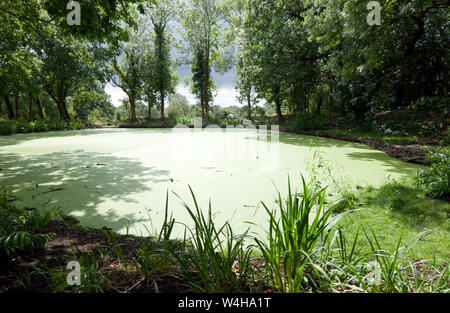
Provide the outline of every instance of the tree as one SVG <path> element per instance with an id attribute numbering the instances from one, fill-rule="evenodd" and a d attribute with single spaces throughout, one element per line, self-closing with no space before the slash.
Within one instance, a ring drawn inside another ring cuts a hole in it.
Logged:
<path id="1" fill-rule="evenodd" d="M 155 60 L 150 63 L 153 67 L 152 74 L 153 86 L 158 91 L 160 104 L 161 115 L 161 119 L 165 118 L 164 110 L 165 108 L 165 99 L 169 93 L 174 92 L 174 85 L 173 76 L 171 72 L 170 46 L 167 36 L 168 23 L 174 18 L 179 2 L 175 0 L 162 0 L 151 6 L 149 14 L 152 23 L 154 34 L 154 52 Z"/>
<path id="2" fill-rule="evenodd" d="M 322 52 L 328 54 L 324 69 L 329 77 L 334 77 L 335 88 L 345 111 L 345 104 L 357 118 L 362 118 L 370 110 L 404 108 L 416 103 L 421 97 L 441 97 L 446 94 L 449 69 L 448 54 L 448 46 L 444 38 L 448 38 L 449 31 L 444 22 L 448 17 L 448 1 L 437 0 L 427 1 L 418 0 L 408 1 L 385 1 L 382 6 L 382 21 L 380 26 L 369 26 L 365 18 L 368 13 L 366 3 L 355 1 L 320 1 L 320 8 L 310 10 L 307 21 L 310 34 L 320 43 Z"/>
<path id="3" fill-rule="evenodd" d="M 35 104 L 40 118 L 44 117 L 42 104 L 41 102 L 43 88 L 54 100 L 61 118 L 65 120 L 70 119 L 66 105 L 66 98 L 76 92 L 78 86 L 102 79 L 101 74 L 102 60 L 96 58 L 92 50 L 98 41 L 114 41 L 125 36 L 120 25 L 123 21 L 133 23 L 131 18 L 135 10 L 131 5 L 141 0 L 89 0 L 81 1 L 84 21 L 80 27 L 68 27 L 66 19 L 68 12 L 66 8 L 67 2 L 44 0 L 17 1 L 5 0 L 0 3 L 0 43 L 0 81 L 5 82 L 5 88 L 1 88 L 0 93 L 7 103 L 8 112 L 11 107 L 9 99 L 12 93 L 14 105 L 13 114 L 18 118 L 20 96 L 24 95 L 27 99 L 28 117 L 30 121 L 33 117 L 33 104 Z M 88 44 L 83 40 L 87 39 L 93 40 Z"/>
<path id="4" fill-rule="evenodd" d="M 317 61 L 321 58 L 316 43 L 310 39 L 303 23 L 304 16 L 309 8 L 301 2 L 262 0 L 250 0 L 247 10 L 248 14 L 244 24 L 245 33 L 242 42 L 243 47 L 239 49 L 242 66 L 241 65 L 242 87 L 248 94 L 251 89 L 250 80 L 254 86 L 260 98 L 264 98 L 269 102 L 275 104 L 278 119 L 283 120 L 282 107 L 284 103 L 289 104 L 297 109 L 301 104 L 306 108 L 309 102 L 309 92 L 315 87 L 318 70 Z M 297 100 L 303 98 L 302 103 Z M 294 5 L 295 9 L 289 6 Z"/>
<path id="5" fill-rule="evenodd" d="M 53 36 L 47 38 L 38 43 L 36 49 L 43 64 L 42 65 L 41 79 L 45 89 L 49 95 L 56 103 L 61 119 L 69 120 L 70 118 L 67 108 L 66 101 L 67 97 L 75 93 L 81 85 L 90 85 L 95 83 L 98 79 L 102 79 L 100 59 L 95 59 L 87 44 L 72 37 L 64 37 L 55 30 Z"/>
<path id="6" fill-rule="evenodd" d="M 72 35 L 79 39 L 85 39 L 93 41 L 102 41 L 115 42 L 126 39 L 128 35 L 126 29 L 122 26 L 124 22 L 131 26 L 136 25 L 135 17 L 137 12 L 143 14 L 145 10 L 144 2 L 154 2 L 150 0 L 78 0 L 81 7 L 81 24 L 74 27 L 68 25 L 67 20 L 68 11 L 67 6 L 68 1 L 40 0 L 17 1 L 15 0 L 2 0 L 0 3 L 0 15 L 4 16 L 10 21 L 20 24 L 25 33 L 38 33 L 45 37 L 42 26 L 57 28 L 66 35 Z"/>
<path id="7" fill-rule="evenodd" d="M 194 89 L 198 89 L 198 83 L 197 78 L 201 77 L 202 81 L 202 95 L 199 100 L 202 106 L 202 117 L 209 117 L 209 112 L 211 97 L 211 69 L 213 66 L 216 71 L 222 72 L 229 69 L 231 62 L 226 53 L 223 49 L 228 46 L 221 34 L 223 30 L 223 8 L 219 0 L 190 0 L 183 4 L 182 9 L 183 13 L 180 21 L 184 29 L 183 38 L 187 44 L 186 50 L 191 52 L 191 57 L 189 59 L 194 76 L 193 81 Z M 193 56 L 192 51 L 195 51 Z"/>
<path id="8" fill-rule="evenodd" d="M 235 55 L 235 65 L 237 72 L 237 81 L 235 87 L 238 92 L 238 101 L 242 104 L 245 100 L 247 104 L 247 114 L 248 118 L 252 119 L 252 102 L 256 102 L 256 98 L 252 99 L 254 75 L 255 68 L 248 61 L 250 56 L 246 55 L 248 50 L 246 50 L 245 21 L 247 19 L 248 5 L 248 0 L 225 0 L 223 3 L 224 7 L 228 8 L 225 15 L 225 19 L 230 27 L 227 33 L 230 42 L 233 42 L 236 50 Z"/>
<path id="9" fill-rule="evenodd" d="M 98 82 L 89 88 L 85 87 L 81 88 L 72 98 L 73 108 L 77 115 L 77 117 L 83 120 L 88 120 L 89 116 L 96 111 L 99 118 L 112 119 L 115 113 L 115 109 L 110 100 L 110 96 L 106 94 L 101 84 Z"/>
<path id="10" fill-rule="evenodd" d="M 129 103 L 132 123 L 137 121 L 136 110 L 136 102 L 142 98 L 142 89 L 144 73 L 143 71 L 144 67 L 143 64 L 144 60 L 145 46 L 140 45 L 142 36 L 143 28 L 133 31 L 129 29 L 130 36 L 131 38 L 129 42 L 121 42 L 118 47 L 112 47 L 112 50 L 116 50 L 116 54 L 112 60 L 112 72 L 110 76 L 112 83 L 123 90 L 127 94 Z"/>
<path id="11" fill-rule="evenodd" d="M 169 95 L 169 106 L 167 111 L 168 111 L 169 116 L 173 116 L 180 117 L 185 116 L 189 113 L 190 109 L 190 107 L 188 101 L 186 97 L 180 94 L 176 93 Z"/>

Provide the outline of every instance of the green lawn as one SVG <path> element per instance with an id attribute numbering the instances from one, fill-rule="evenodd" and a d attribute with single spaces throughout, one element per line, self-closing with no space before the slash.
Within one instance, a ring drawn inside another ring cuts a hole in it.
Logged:
<path id="1" fill-rule="evenodd" d="M 354 238 L 359 225 L 374 232 L 379 240 L 382 247 L 392 251 L 396 246 L 400 237 L 404 238 L 402 243 L 406 244 L 417 235 L 427 230 L 436 229 L 411 249 L 407 254 L 410 257 L 422 259 L 439 259 L 447 263 L 450 259 L 450 204 L 445 201 L 430 199 L 424 196 L 423 192 L 406 182 L 391 182 L 378 189 L 370 187 L 360 191 L 358 200 L 361 211 L 356 212 L 344 218 L 339 225 L 345 230 L 345 234 L 350 238 Z M 363 232 L 358 245 L 364 250 L 368 247 Z"/>

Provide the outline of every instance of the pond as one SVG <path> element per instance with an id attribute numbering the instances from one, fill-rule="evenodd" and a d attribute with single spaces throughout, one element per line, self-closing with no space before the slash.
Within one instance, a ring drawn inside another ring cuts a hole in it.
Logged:
<path id="1" fill-rule="evenodd" d="M 217 223 L 229 220 L 236 232 L 241 232 L 248 227 L 246 220 L 261 226 L 267 220 L 261 201 L 272 207 L 276 206 L 277 189 L 285 194 L 289 175 L 293 188 L 301 189 L 301 173 L 306 175 L 315 151 L 322 151 L 323 155 L 356 185 L 363 186 L 371 185 L 378 186 L 387 180 L 413 176 L 420 166 L 403 162 L 390 157 L 385 153 L 360 144 L 329 139 L 274 132 L 268 134 L 262 130 L 224 129 L 102 129 L 81 131 L 18 135 L 0 137 L 0 183 L 11 185 L 18 199 L 13 203 L 17 206 L 59 208 L 64 212 L 76 217 L 86 226 L 106 226 L 122 233 L 129 227 L 129 232 L 138 235 L 158 230 L 164 217 L 166 194 L 169 190 L 169 206 L 177 221 L 188 222 L 188 215 L 180 199 L 192 205 L 189 189 L 191 185 L 201 207 L 207 209 L 210 199 Z M 182 227 L 177 227 L 178 236 Z"/>

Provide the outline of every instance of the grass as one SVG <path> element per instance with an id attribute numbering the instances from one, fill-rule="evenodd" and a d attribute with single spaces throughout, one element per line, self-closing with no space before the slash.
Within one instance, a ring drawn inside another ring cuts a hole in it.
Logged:
<path id="1" fill-rule="evenodd" d="M 357 232 L 358 225 L 377 234 L 380 244 L 387 249 L 394 249 L 396 245 L 395 238 L 402 236 L 406 238 L 412 238 L 424 231 L 435 229 L 431 234 L 422 240 L 420 245 L 411 249 L 408 257 L 423 259 L 438 259 L 446 261 L 450 260 L 450 205 L 447 201 L 431 199 L 425 196 L 424 192 L 407 181 L 391 181 L 379 188 L 368 187 L 358 193 L 358 200 L 361 210 L 343 218 L 339 223 L 347 236 L 354 237 Z M 357 245 L 367 251 L 369 247 L 362 238 Z"/>

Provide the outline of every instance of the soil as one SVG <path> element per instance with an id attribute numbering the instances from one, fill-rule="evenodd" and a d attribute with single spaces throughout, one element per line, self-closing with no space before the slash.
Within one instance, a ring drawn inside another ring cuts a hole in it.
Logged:
<path id="1" fill-rule="evenodd" d="M 68 262 L 79 259 L 81 252 L 93 252 L 100 247 L 111 248 L 118 244 L 122 247 L 125 259 L 131 260 L 135 251 L 145 241 L 151 240 L 151 238 L 128 236 L 115 234 L 115 243 L 109 241 L 106 229 L 94 229 L 72 225 L 73 223 L 65 221 L 53 221 L 43 229 L 41 233 L 51 233 L 54 237 L 45 247 L 19 256 L 11 263 L 0 263 L 0 293 L 47 293 L 54 292 L 55 288 L 50 272 L 61 271 L 60 284 L 64 284 L 67 274 L 71 271 L 66 269 Z M 107 292 L 134 293 L 154 293 L 156 288 L 161 292 L 182 292 L 188 288 L 174 275 L 175 271 L 167 270 L 152 277 L 151 283 L 145 281 L 142 276 L 133 269 L 125 267 L 118 262 L 117 258 L 110 249 L 106 249 L 105 262 L 99 261 L 100 265 L 113 284 L 102 291 Z M 43 275 L 37 275 L 37 269 L 43 269 Z M 69 288 L 59 292 L 72 292 Z"/>

